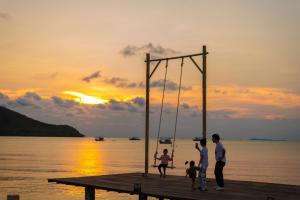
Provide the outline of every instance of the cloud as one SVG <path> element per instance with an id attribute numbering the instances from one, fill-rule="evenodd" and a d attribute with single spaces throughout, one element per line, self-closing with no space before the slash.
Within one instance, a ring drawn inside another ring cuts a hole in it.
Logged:
<path id="1" fill-rule="evenodd" d="M 50 80 L 51 79 L 53 79 L 57 77 L 59 73 L 57 72 L 55 72 L 49 75 Z"/>
<path id="2" fill-rule="evenodd" d="M 75 106 L 76 105 L 78 105 L 78 103 L 72 100 L 62 99 L 61 97 L 53 96 L 51 98 L 54 103 L 59 106 L 66 108 L 71 108 Z"/>
<path id="3" fill-rule="evenodd" d="M 112 77 L 110 78 L 105 80 L 106 83 L 111 84 L 117 87 L 125 87 L 129 84 L 126 82 L 129 82 L 125 79 L 120 77 Z"/>
<path id="4" fill-rule="evenodd" d="M 34 75 L 33 78 L 40 80 L 46 80 L 53 79 L 57 78 L 57 77 L 59 74 L 59 72 L 54 72 L 52 73 L 39 73 Z"/>
<path id="5" fill-rule="evenodd" d="M 7 104 L 10 100 L 9 96 L 7 96 L 7 95 L 0 92 L 0 106 L 7 107 L 6 104 L 7 106 Z"/>
<path id="6" fill-rule="evenodd" d="M 114 85 L 115 87 L 124 88 L 145 88 L 145 83 L 141 81 L 142 82 L 131 82 L 126 79 L 119 77 L 113 77 L 108 79 L 107 80 L 106 78 L 104 82 L 108 84 Z M 170 80 L 167 80 L 166 83 L 166 90 L 173 91 L 179 90 L 178 89 L 179 85 L 175 82 Z M 163 78 L 159 80 L 155 80 L 151 82 L 150 87 L 155 88 L 163 88 L 164 82 Z M 191 90 L 192 90 L 192 87 L 190 86 L 188 87 L 184 86 L 183 85 L 181 89 L 186 91 Z"/>
<path id="7" fill-rule="evenodd" d="M 2 92 L 0 95 L 0 105 L 27 115 L 33 118 L 44 122 L 58 124 L 69 124 L 84 133 L 91 136 L 100 133 L 105 136 L 118 136 L 127 137 L 133 134 L 143 132 L 144 128 L 145 99 L 141 96 L 137 96 L 127 100 L 122 100 L 112 99 L 108 102 L 104 104 L 93 105 L 89 104 L 82 104 L 57 96 L 53 96 L 50 98 L 45 98 L 34 92 L 28 92 L 14 99 L 8 96 L 12 92 Z M 284 137 L 290 139 L 295 138 L 299 140 L 300 106 L 284 108 L 277 106 L 258 104 L 244 105 L 246 104 L 237 105 L 237 102 L 233 102 L 235 107 L 230 105 L 213 108 L 217 103 L 214 101 L 210 101 L 210 107 L 208 107 L 208 133 L 217 131 L 222 133 L 223 138 L 248 138 L 255 137 L 256 134 L 263 134 L 268 138 Z M 193 103 L 183 101 L 180 107 L 178 131 L 179 135 L 190 137 L 194 137 L 201 127 L 202 110 Z M 176 111 L 176 104 L 165 103 L 163 118 L 164 121 L 162 133 L 170 133 L 169 129 L 173 127 Z M 152 103 L 150 109 L 150 127 L 157 127 L 160 110 L 160 104 L 156 103 Z M 249 91 L 241 94 L 248 95 L 259 92 L 250 88 Z M 291 94 L 284 93 L 293 101 L 298 99 Z M 272 99 L 276 95 L 276 91 L 272 90 Z M 244 109 L 249 109 L 248 114 L 244 115 Z M 227 89 L 228 95 L 232 95 L 232 91 Z M 220 92 L 221 100 L 223 101 L 222 92 Z M 214 96 L 215 101 L 219 96 Z M 153 136 L 154 132 L 149 132 Z M 215 91 L 211 90 L 212 94 Z"/>
<path id="8" fill-rule="evenodd" d="M 189 116 L 193 118 L 198 117 L 202 117 L 202 113 L 200 111 L 194 110 L 196 111 L 191 112 Z"/>
<path id="9" fill-rule="evenodd" d="M 36 108 L 41 108 L 39 104 L 39 101 L 41 101 L 41 97 L 36 93 L 32 92 L 28 92 L 14 100 L 9 99 L 9 101 L 5 102 L 8 104 L 6 105 L 15 106 L 30 106 Z"/>
<path id="10" fill-rule="evenodd" d="M 166 90 L 175 91 L 173 90 L 178 90 L 179 85 L 173 81 L 169 80 L 167 80 L 166 83 Z M 154 88 L 163 88 L 164 84 L 164 80 L 162 79 L 158 79 L 160 80 L 155 80 L 151 82 L 150 86 Z M 181 86 L 182 90 L 191 90 L 192 88 L 193 87 L 189 87 Z"/>
<path id="11" fill-rule="evenodd" d="M 5 101 L 9 100 L 9 97 L 6 95 L 0 92 L 0 101 Z"/>
<path id="12" fill-rule="evenodd" d="M 109 101 L 109 109 L 117 111 L 121 111 L 125 110 L 124 104 L 122 102 L 112 99 Z"/>
<path id="13" fill-rule="evenodd" d="M 24 98 L 31 99 L 35 99 L 33 100 L 40 101 L 41 99 L 41 98 L 37 93 L 31 92 L 27 92 L 24 96 Z"/>
<path id="14" fill-rule="evenodd" d="M 4 12 L 0 12 L 0 19 L 5 20 L 9 20 L 11 17 L 8 13 Z"/>
<path id="15" fill-rule="evenodd" d="M 138 51 L 138 47 L 129 45 L 125 47 L 121 52 L 122 55 L 125 56 L 132 56 L 136 55 Z"/>
<path id="16" fill-rule="evenodd" d="M 208 110 L 207 113 L 207 118 L 212 120 L 221 119 L 234 119 L 238 113 L 238 111 L 237 110 L 229 109 L 216 109 L 214 110 Z M 200 110 L 196 107 L 194 107 L 190 105 L 187 105 L 185 106 L 189 108 L 185 108 L 189 114 L 189 116 L 193 118 L 197 117 L 202 118 L 202 110 Z M 184 108 L 183 105 L 185 104 L 182 104 L 183 109 Z"/>
<path id="17" fill-rule="evenodd" d="M 113 99 L 110 100 L 108 104 L 105 105 L 110 109 L 108 110 L 117 111 L 122 111 L 135 112 L 139 113 L 144 112 L 144 110 L 143 106 L 145 105 L 145 101 L 144 98 L 140 97 L 136 97 L 128 101 L 120 101 Z"/>
<path id="18" fill-rule="evenodd" d="M 230 109 L 219 109 L 217 110 L 212 110 L 208 111 L 208 118 L 219 119 L 230 118 L 234 118 L 237 113 L 238 115 L 238 111 Z"/>
<path id="19" fill-rule="evenodd" d="M 215 89 L 212 91 L 216 94 L 221 94 L 225 95 L 228 93 L 226 92 L 228 91 L 219 89 Z"/>
<path id="20" fill-rule="evenodd" d="M 185 103 L 181 104 L 182 108 L 186 109 L 190 109 L 190 105 L 189 105 Z"/>
<path id="21" fill-rule="evenodd" d="M 293 107 L 300 106 L 300 95 L 290 90 L 279 88 L 254 87 L 228 86 L 214 86 L 208 88 L 207 93 L 208 91 L 208 101 L 212 101 L 216 107 L 228 107 L 226 108 L 232 107 L 236 108 L 239 107 L 245 111 L 250 109 L 254 113 L 260 112 L 261 109 L 264 110 L 270 106 L 274 108 L 277 107 L 285 110 Z"/>
<path id="22" fill-rule="evenodd" d="M 144 106 L 145 104 L 145 99 L 142 97 L 136 97 L 131 100 L 133 103 L 138 105 L 139 106 Z"/>
<path id="23" fill-rule="evenodd" d="M 140 83 L 136 82 L 131 82 L 126 79 L 119 77 L 113 77 L 111 78 L 105 79 L 105 81 L 104 82 L 108 84 L 114 85 L 115 87 L 124 88 L 139 88 L 144 87 L 144 85 L 141 81 Z"/>
<path id="24" fill-rule="evenodd" d="M 105 78 L 102 80 L 104 83 L 112 85 L 119 88 L 145 88 L 145 84 L 143 81 L 137 82 L 132 82 L 124 78 L 116 76 L 112 76 L 114 77 L 109 77 Z M 166 90 L 173 91 L 174 91 L 178 90 L 179 86 L 177 83 L 171 80 L 166 80 Z M 160 80 L 155 80 L 150 83 L 150 87 L 155 88 L 163 88 L 164 84 L 164 80 L 162 79 L 158 79 Z M 90 77 L 98 76 L 97 72 L 96 72 L 88 76 L 83 79 L 84 81 L 89 82 L 91 78 Z M 191 90 L 192 90 L 192 87 L 190 86 L 182 86 L 181 89 L 186 91 Z"/>
<path id="25" fill-rule="evenodd" d="M 81 79 L 84 81 L 89 83 L 92 79 L 95 79 L 101 77 L 101 73 L 100 75 L 101 72 L 99 71 L 97 71 Z"/>
<path id="26" fill-rule="evenodd" d="M 97 104 L 97 106 L 96 107 L 100 109 L 105 109 L 106 107 L 106 105 L 102 104 Z"/>
<path id="27" fill-rule="evenodd" d="M 156 56 L 160 56 L 174 54 L 179 53 L 179 52 L 173 49 L 169 48 L 165 48 L 160 45 L 158 45 L 156 46 L 151 43 L 146 44 L 141 46 L 128 45 L 123 49 L 121 50 L 121 54 L 126 57 L 130 56 L 134 56 L 140 53 L 144 53 L 147 52 L 155 55 Z"/>
<path id="28" fill-rule="evenodd" d="M 165 48 L 159 45 L 155 46 L 151 43 L 149 43 L 145 45 L 141 48 L 144 49 L 150 53 L 152 53 L 158 55 L 164 55 L 173 54 L 180 53 L 177 51 L 169 48 Z"/>

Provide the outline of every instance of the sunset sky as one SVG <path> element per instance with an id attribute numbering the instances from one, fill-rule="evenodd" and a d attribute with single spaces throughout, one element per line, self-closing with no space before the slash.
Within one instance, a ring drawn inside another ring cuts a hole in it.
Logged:
<path id="1" fill-rule="evenodd" d="M 259 138 L 300 139 L 300 12 L 300 0 L 242 0 L 238 1 L 162 0 L 143 1 L 139 0 L 116 1 L 88 0 L 0 0 L 0 104 L 39 120 L 50 123 L 69 124 L 88 136 L 135 136 L 144 137 L 145 53 L 149 52 L 156 57 L 161 57 L 201 52 L 202 45 L 206 45 L 209 52 L 207 63 L 208 73 L 208 134 L 219 132 L 224 138 L 233 139 Z M 183 74 L 183 89 L 180 108 L 178 137 L 201 136 L 201 75 L 190 61 L 186 59 Z M 164 113 L 163 136 L 172 136 L 180 65 L 180 61 L 171 61 L 169 69 L 166 101 L 167 105 Z M 152 78 L 151 99 L 151 135 L 156 135 L 161 94 L 164 62 Z"/>

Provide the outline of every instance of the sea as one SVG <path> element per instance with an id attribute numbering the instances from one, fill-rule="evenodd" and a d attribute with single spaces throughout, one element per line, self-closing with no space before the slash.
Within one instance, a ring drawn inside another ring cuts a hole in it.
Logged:
<path id="1" fill-rule="evenodd" d="M 94 138 L 87 137 L 83 138 L 59 138 L 37 137 L 0 137 L 0 200 L 5 199 L 8 194 L 19 194 L 21 200 L 80 200 L 84 199 L 84 189 L 80 187 L 70 186 L 52 183 L 48 183 L 47 178 L 72 177 L 111 174 L 134 172 L 143 172 L 144 168 L 144 140 L 136 141 L 131 141 L 126 138 L 106 138 L 103 142 L 95 141 Z M 300 185 L 300 141 L 268 141 L 242 140 L 238 141 L 228 140 L 221 141 L 226 149 L 227 162 L 224 171 L 225 180 L 227 179 Z M 167 174 L 174 175 L 185 175 L 186 166 L 184 161 L 199 161 L 199 154 L 195 148 L 195 142 L 190 139 L 176 139 L 174 162 L 176 169 L 167 169 Z M 96 199 L 135 199 L 138 197 L 125 194 L 96 190 Z M 210 141 L 208 142 L 209 158 L 209 165 L 207 173 L 209 178 L 214 178 L 214 144 Z M 154 163 L 153 156 L 155 151 L 156 139 L 150 139 L 150 164 Z M 165 147 L 171 151 L 171 145 L 159 145 L 159 154 Z M 150 173 L 158 173 L 156 168 L 150 167 Z"/>

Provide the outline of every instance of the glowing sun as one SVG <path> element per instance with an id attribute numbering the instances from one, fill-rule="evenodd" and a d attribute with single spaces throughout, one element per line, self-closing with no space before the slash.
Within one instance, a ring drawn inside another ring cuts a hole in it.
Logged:
<path id="1" fill-rule="evenodd" d="M 65 91 L 64 93 L 72 96 L 76 98 L 74 100 L 80 103 L 85 104 L 102 104 L 108 102 L 108 100 L 106 100 L 92 96 L 89 96 L 78 92 L 70 91 Z"/>

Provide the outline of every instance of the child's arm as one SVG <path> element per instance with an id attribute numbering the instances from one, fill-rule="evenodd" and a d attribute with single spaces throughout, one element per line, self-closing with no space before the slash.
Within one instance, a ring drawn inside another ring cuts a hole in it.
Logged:
<path id="1" fill-rule="evenodd" d="M 161 160 L 161 157 L 157 157 L 158 152 L 157 151 L 154 155 L 154 159 Z"/>

